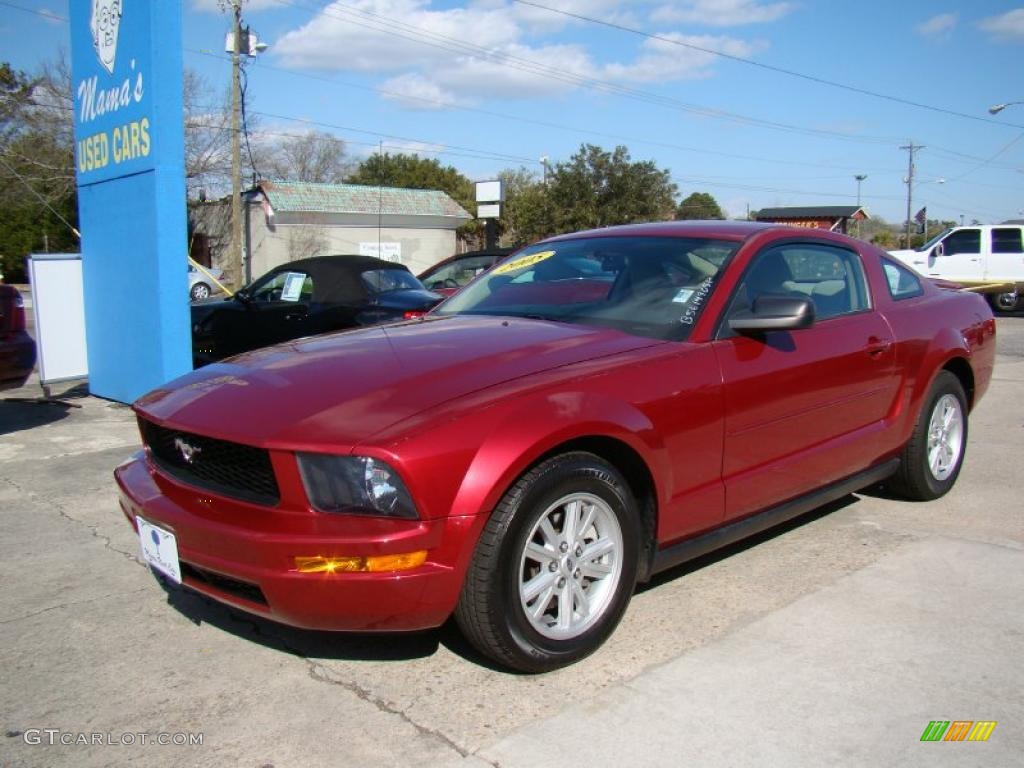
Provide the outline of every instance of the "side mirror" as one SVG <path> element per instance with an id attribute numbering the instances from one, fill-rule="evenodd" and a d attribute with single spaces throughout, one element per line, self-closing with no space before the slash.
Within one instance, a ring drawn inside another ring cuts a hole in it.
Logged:
<path id="1" fill-rule="evenodd" d="M 767 294 L 757 297 L 749 310 L 742 310 L 729 319 L 730 328 L 737 333 L 763 333 L 773 331 L 797 330 L 812 326 L 815 319 L 815 310 L 813 302 L 810 298 L 780 296 Z"/>
<path id="2" fill-rule="evenodd" d="M 933 248 L 930 254 L 932 258 L 938 258 L 943 256 L 945 252 L 943 243 L 941 241 Z"/>

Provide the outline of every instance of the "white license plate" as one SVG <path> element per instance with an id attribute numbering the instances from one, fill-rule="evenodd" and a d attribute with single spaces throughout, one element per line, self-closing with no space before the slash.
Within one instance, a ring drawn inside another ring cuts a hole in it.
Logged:
<path id="1" fill-rule="evenodd" d="M 182 582 L 175 535 L 136 516 L 143 559 L 153 567 L 179 584 Z"/>

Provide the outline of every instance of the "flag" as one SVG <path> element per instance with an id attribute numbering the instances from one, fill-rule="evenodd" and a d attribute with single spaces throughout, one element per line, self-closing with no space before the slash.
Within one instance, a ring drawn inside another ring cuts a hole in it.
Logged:
<path id="1" fill-rule="evenodd" d="M 924 234 L 927 220 L 927 211 L 926 207 L 923 207 L 915 214 L 914 219 L 918 225 L 918 232 Z"/>

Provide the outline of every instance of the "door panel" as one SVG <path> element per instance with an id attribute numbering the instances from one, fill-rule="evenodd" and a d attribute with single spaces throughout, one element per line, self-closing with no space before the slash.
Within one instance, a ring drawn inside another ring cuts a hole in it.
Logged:
<path id="1" fill-rule="evenodd" d="M 981 230 L 972 228 L 954 231 L 942 241 L 942 255 L 936 255 L 936 247 L 927 255 L 927 264 L 918 267 L 924 274 L 949 280 L 967 282 L 984 280 L 984 256 Z"/>
<path id="2" fill-rule="evenodd" d="M 862 469 L 877 458 L 877 437 L 899 393 L 893 336 L 886 320 L 870 306 L 859 255 L 834 246 L 778 245 L 757 256 L 739 288 L 729 313 L 750 304 L 759 293 L 807 292 L 820 309 L 819 318 L 809 329 L 744 336 L 723 332 L 714 347 L 723 377 L 726 413 L 723 464 L 727 518 L 737 518 L 794 497 Z"/>

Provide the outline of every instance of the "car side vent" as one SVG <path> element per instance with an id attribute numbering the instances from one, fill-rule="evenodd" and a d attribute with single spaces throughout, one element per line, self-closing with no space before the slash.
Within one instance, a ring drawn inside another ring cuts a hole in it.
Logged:
<path id="1" fill-rule="evenodd" d="M 185 483 L 221 495 L 266 506 L 276 506 L 281 498 L 268 451 L 263 449 L 162 427 L 140 418 L 139 423 L 142 436 L 156 465 L 170 476 Z"/>

